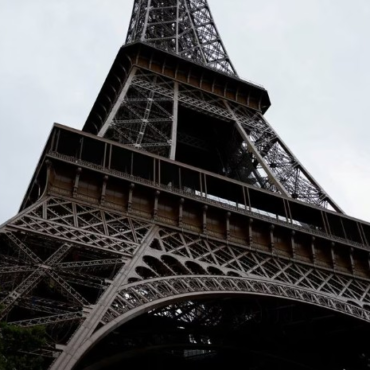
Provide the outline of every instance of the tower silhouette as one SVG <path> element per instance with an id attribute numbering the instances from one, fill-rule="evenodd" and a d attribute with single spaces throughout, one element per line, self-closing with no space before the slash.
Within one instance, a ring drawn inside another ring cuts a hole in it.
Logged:
<path id="1" fill-rule="evenodd" d="M 52 370 L 120 368 L 121 364 L 154 367 L 231 365 L 247 358 L 247 369 L 292 368 L 338 369 L 367 367 L 368 352 L 359 338 L 369 333 L 370 311 L 370 225 L 347 216 L 306 170 L 263 116 L 270 106 L 269 94 L 263 87 L 239 78 L 219 35 L 206 0 L 135 0 L 126 43 L 119 51 L 81 132 L 55 123 L 18 215 L 0 227 L 0 318 L 10 324 L 25 327 L 45 325 L 50 343 L 34 354 L 49 358 L 48 364 Z M 328 340 L 336 351 L 328 349 Z"/>

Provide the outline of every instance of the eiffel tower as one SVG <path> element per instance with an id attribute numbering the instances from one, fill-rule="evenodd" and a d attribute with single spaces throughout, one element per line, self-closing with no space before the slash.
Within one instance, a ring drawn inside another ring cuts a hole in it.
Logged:
<path id="1" fill-rule="evenodd" d="M 347 216 L 313 178 L 263 116 L 270 106 L 269 94 L 263 87 L 239 78 L 219 35 L 206 0 L 135 0 L 126 42 L 115 59 L 82 131 L 55 123 L 18 214 L 0 227 L 0 320 L 19 327 L 45 326 L 49 344 L 30 355 L 45 356 L 46 366 L 53 370 L 88 369 L 118 369 L 125 365 L 143 368 L 174 368 L 237 365 L 242 361 L 246 369 L 365 369 L 369 366 L 370 351 L 364 338 L 370 333 L 370 224 Z"/>

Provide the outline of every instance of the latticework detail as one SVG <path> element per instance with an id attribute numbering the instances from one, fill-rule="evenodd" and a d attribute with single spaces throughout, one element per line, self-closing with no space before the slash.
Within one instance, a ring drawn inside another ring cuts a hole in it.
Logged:
<path id="1" fill-rule="evenodd" d="M 164 1 L 154 0 L 135 0 L 134 4 L 133 13 L 128 32 L 127 43 L 132 43 L 138 41 L 148 43 L 165 51 L 175 53 L 183 57 L 210 67 L 222 72 L 229 74 L 236 75 L 236 72 L 228 56 L 218 32 L 206 0 L 168 0 Z"/>
<path id="2" fill-rule="evenodd" d="M 346 216 L 300 163 L 263 116 L 271 103 L 265 88 L 239 79 L 219 36 L 206 0 L 135 0 L 126 46 L 121 49 L 85 126 L 83 133 L 56 125 L 47 144 L 19 214 L 0 227 L 0 320 L 21 327 L 45 326 L 48 337 L 48 345 L 29 355 L 42 355 L 49 359 L 52 370 L 73 370 L 91 348 L 112 332 L 140 315 L 177 317 L 181 321 L 212 327 L 218 325 L 217 317 L 233 317 L 224 310 L 229 299 L 264 301 L 269 307 L 289 301 L 295 310 L 320 311 L 358 323 L 370 322 L 370 226 Z M 207 300 L 215 302 L 212 313 L 207 312 Z M 251 318 L 243 313 L 234 322 Z M 159 348 L 170 335 L 157 342 Z M 192 344 L 190 334 L 183 343 Z M 201 355 L 212 353 L 205 349 Z"/>
<path id="3" fill-rule="evenodd" d="M 210 126 L 208 137 L 204 138 L 188 135 L 177 127 L 179 106 L 223 122 L 233 133 L 229 139 L 224 141 L 221 148 L 219 143 L 214 143 L 213 148 L 218 152 L 212 155 L 218 160 L 217 155 L 221 157 L 223 165 L 222 174 L 260 188 L 281 194 L 311 204 L 335 210 L 340 210 L 336 204 L 313 178 L 272 128 L 263 115 L 244 106 L 230 103 L 216 96 L 157 75 L 138 70 L 127 87 L 128 91 L 111 122 L 107 131 L 103 133 L 105 137 L 149 152 L 174 159 L 177 145 L 182 144 L 208 152 L 211 146 L 212 128 Z"/>

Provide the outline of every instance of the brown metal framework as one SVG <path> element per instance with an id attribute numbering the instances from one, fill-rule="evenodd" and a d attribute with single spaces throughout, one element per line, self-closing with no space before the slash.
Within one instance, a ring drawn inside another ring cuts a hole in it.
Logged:
<path id="1" fill-rule="evenodd" d="M 26 327 L 43 324 L 50 330 L 52 355 L 60 354 L 52 369 L 71 369 L 88 349 L 111 331 L 139 313 L 180 300 L 217 295 L 252 294 L 283 298 L 315 305 L 366 321 L 370 321 L 369 261 L 370 257 L 370 224 L 269 192 L 222 176 L 66 127 L 55 125 L 20 213 L 1 227 L 1 251 L 2 317 L 12 324 Z"/>
<path id="2" fill-rule="evenodd" d="M 352 318 L 357 323 L 370 323 L 370 224 L 345 215 L 294 156 L 263 116 L 270 105 L 268 93 L 263 87 L 238 79 L 219 37 L 205 0 L 136 0 L 127 45 L 121 48 L 82 131 L 55 124 L 22 204 L 19 214 L 0 227 L 0 320 L 23 327 L 45 325 L 50 343 L 33 355 L 45 355 L 52 370 L 77 369 L 88 352 L 128 322 L 141 315 L 175 317 L 191 308 L 193 323 L 201 317 L 211 322 L 217 321 L 211 310 L 205 315 L 205 303 L 193 303 L 208 299 L 221 300 L 227 297 L 270 297 L 272 301 L 289 301 L 297 307 L 317 307 L 340 317 Z M 185 339 L 190 343 L 200 342 L 202 357 L 212 353 L 210 340 L 197 342 L 191 332 Z"/>
<path id="3" fill-rule="evenodd" d="M 234 77 L 221 74 L 205 66 L 198 65 L 145 44 L 135 44 L 121 48 L 84 127 L 84 131 L 90 132 L 140 149 L 183 162 L 189 159 L 189 146 L 207 152 L 208 162 L 218 162 L 217 166 L 211 170 L 267 190 L 342 213 L 340 207 L 331 199 L 299 161 L 265 119 L 263 115 L 271 105 L 266 89 Z M 178 151 L 179 143 L 188 147 L 182 152 Z"/>

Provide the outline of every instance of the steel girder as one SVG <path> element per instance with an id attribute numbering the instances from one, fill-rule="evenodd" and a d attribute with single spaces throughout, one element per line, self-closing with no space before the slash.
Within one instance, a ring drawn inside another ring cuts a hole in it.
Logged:
<path id="1" fill-rule="evenodd" d="M 206 0 L 167 0 L 163 1 L 155 0 L 135 0 L 133 11 L 126 42 L 131 43 L 138 41 L 151 44 L 156 47 L 166 51 L 205 65 L 227 74 L 236 75 L 236 72 L 232 64 L 216 28 L 213 18 Z"/>
<path id="2" fill-rule="evenodd" d="M 116 327 L 140 313 L 181 300 L 189 300 L 210 295 L 252 294 L 284 298 L 322 307 L 370 322 L 370 315 L 367 308 L 370 304 L 369 281 L 334 270 L 329 270 L 316 265 L 299 262 L 246 246 L 239 246 L 210 238 L 159 226 L 154 222 L 143 221 L 132 215 L 126 216 L 72 199 L 50 196 L 40 201 L 4 225 L 1 230 L 1 253 L 6 256 L 7 267 L 0 270 L 0 279 L 9 284 L 2 284 L 2 313 L 10 324 L 24 326 L 44 325 L 48 328 L 59 327 L 73 327 L 72 332 L 62 341 L 58 338 L 53 338 L 61 354 L 51 369 L 71 369 L 90 346 Z M 13 266 L 14 274 L 9 274 L 9 266 Z M 49 293 L 41 293 L 47 285 Z"/>

